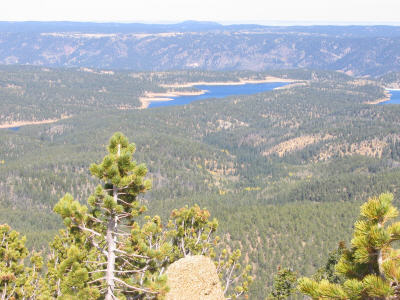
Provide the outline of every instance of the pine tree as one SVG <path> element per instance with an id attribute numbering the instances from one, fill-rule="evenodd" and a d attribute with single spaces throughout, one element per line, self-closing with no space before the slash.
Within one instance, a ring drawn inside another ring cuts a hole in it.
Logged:
<path id="1" fill-rule="evenodd" d="M 383 194 L 378 197 L 370 198 L 366 203 L 361 206 L 361 211 L 359 219 L 355 224 L 355 228 L 350 249 L 345 249 L 336 267 L 336 272 L 346 278 L 343 284 L 330 283 L 327 279 L 318 282 L 307 278 L 303 278 L 299 280 L 299 287 L 300 291 L 314 299 L 372 299 L 370 300 L 396 299 L 400 299 L 400 250 L 393 248 L 393 244 L 400 239 L 400 222 L 392 222 L 398 215 L 398 210 L 392 204 L 393 198 L 393 194 Z"/>
<path id="2" fill-rule="evenodd" d="M 334 251 L 330 252 L 327 260 L 325 264 L 325 265 L 318 269 L 316 273 L 313 275 L 313 279 L 317 281 L 320 281 L 324 279 L 328 280 L 331 283 L 343 283 L 344 281 L 344 277 L 338 274 L 335 270 L 336 266 L 340 259 L 342 255 L 345 248 L 345 244 L 344 242 L 340 242 L 338 246 Z"/>
<path id="3" fill-rule="evenodd" d="M 218 225 L 217 219 L 211 220 L 209 211 L 198 206 L 181 208 L 173 211 L 165 228 L 159 216 L 151 217 L 145 216 L 143 225 L 138 224 L 137 217 L 146 211 L 146 207 L 139 204 L 138 195 L 147 191 L 151 186 L 149 181 L 144 180 L 147 171 L 144 165 L 138 165 L 131 160 L 136 147 L 121 134 L 117 133 L 109 140 L 108 153 L 100 165 L 92 164 L 90 170 L 93 175 L 104 181 L 104 186 L 98 186 L 88 200 L 88 207 L 74 200 L 70 194 L 66 194 L 53 209 L 63 217 L 66 228 L 57 235 L 51 245 L 51 253 L 46 276 L 47 288 L 46 295 L 51 298 L 80 299 L 144 299 L 162 298 L 167 292 L 165 270 L 173 262 L 188 255 L 207 255 L 214 259 L 219 274 L 222 280 L 225 294 L 231 299 L 247 294 L 252 278 L 249 274 L 251 270 L 249 266 L 241 267 L 241 250 L 220 250 L 220 239 L 215 235 Z"/>
<path id="4" fill-rule="evenodd" d="M 15 299 L 37 299 L 40 294 L 43 282 L 40 275 L 43 264 L 43 260 L 40 253 L 32 253 L 30 259 L 31 266 L 29 267 L 25 266 L 24 259 L 28 257 L 28 251 L 25 245 L 25 237 L 20 237 L 19 233 L 13 230 L 12 231 L 9 225 L 0 225 L 0 296 L 2 300 Z"/>
<path id="5" fill-rule="evenodd" d="M 90 284 L 89 278 L 96 277 L 96 268 L 104 264 L 104 260 L 99 260 L 97 249 L 92 247 L 89 243 L 85 243 L 85 235 L 78 230 L 67 230 L 60 230 L 59 234 L 55 236 L 54 240 L 50 245 L 50 252 L 48 260 L 46 278 L 46 288 L 43 294 L 43 299 L 59 299 L 67 296 L 69 300 L 76 299 L 83 299 L 94 300 L 99 298 L 100 294 L 100 286 Z"/>
<path id="6" fill-rule="evenodd" d="M 292 269 L 284 268 L 283 269 L 279 268 L 277 273 L 274 277 L 274 282 L 272 290 L 270 294 L 268 295 L 267 300 L 280 300 L 287 299 L 296 292 L 297 274 L 291 270 Z"/>
<path id="7" fill-rule="evenodd" d="M 253 279 L 250 275 L 251 265 L 241 266 L 241 253 L 240 249 L 228 251 L 228 249 L 222 249 L 222 244 L 220 238 L 215 235 L 218 225 L 217 219 L 209 220 L 210 212 L 206 209 L 202 209 L 197 205 L 189 208 L 187 207 L 173 210 L 168 223 L 168 235 L 173 248 L 173 256 L 175 260 L 190 255 L 205 255 L 211 257 L 214 261 L 216 265 L 217 271 L 222 283 L 224 293 L 227 299 L 235 299 L 241 296 L 247 296 L 248 291 Z"/>
<path id="8" fill-rule="evenodd" d="M 174 248 L 173 250 L 177 257 L 185 257 L 189 255 L 206 255 L 215 258 L 215 250 L 213 246 L 219 242 L 219 237 L 214 235 L 218 226 L 218 221 L 214 218 L 213 220 L 209 220 L 210 214 L 208 210 L 202 209 L 197 205 L 189 208 L 185 207 L 180 209 L 176 209 L 172 211 L 168 225 L 171 242 Z"/>
<path id="9" fill-rule="evenodd" d="M 222 243 L 219 237 L 215 235 L 218 225 L 217 219 L 210 220 L 210 215 L 209 211 L 205 209 L 201 209 L 197 204 L 192 207 L 186 207 L 173 210 L 166 227 L 163 227 L 160 216 L 156 216 L 152 218 L 146 217 L 147 221 L 142 227 L 136 226 L 137 230 L 132 239 L 133 244 L 144 249 L 151 249 L 158 250 L 159 259 L 154 261 L 162 272 L 172 263 L 181 258 L 192 255 L 203 255 L 208 256 L 213 259 L 227 299 L 235 299 L 241 296 L 247 297 L 252 278 L 249 274 L 251 270 L 250 266 L 241 266 L 241 251 L 238 249 L 229 251 L 226 249 L 221 249 Z"/>
<path id="10" fill-rule="evenodd" d="M 155 297 L 160 293 L 165 292 L 165 277 L 156 269 L 151 267 L 158 256 L 157 251 L 146 251 L 140 247 L 134 247 L 132 240 L 138 225 L 134 219 L 146 211 L 146 207 L 140 205 L 137 196 L 151 189 L 151 181 L 143 179 L 148 171 L 144 164 L 137 165 L 132 159 L 135 149 L 135 145 L 129 143 L 127 138 L 121 133 L 115 133 L 110 140 L 108 148 L 108 153 L 100 164 L 92 164 L 90 168 L 91 174 L 104 182 L 103 186 L 99 185 L 88 200 L 88 207 L 81 205 L 68 194 L 59 201 L 54 210 L 61 215 L 69 233 L 77 231 L 83 236 L 84 240 L 74 246 L 75 240 L 70 246 L 66 247 L 67 255 L 60 267 L 78 274 L 89 289 L 96 288 L 108 300 L 127 297 Z M 79 246 L 89 244 L 95 250 L 96 254 Z"/>

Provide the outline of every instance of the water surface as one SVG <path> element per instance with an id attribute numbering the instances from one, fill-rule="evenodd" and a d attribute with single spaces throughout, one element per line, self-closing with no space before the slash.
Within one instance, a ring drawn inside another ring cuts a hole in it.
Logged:
<path id="1" fill-rule="evenodd" d="M 397 90 L 392 89 L 388 89 L 388 90 L 390 94 L 390 100 L 381 103 L 384 104 L 400 104 L 400 90 L 396 89 Z"/>
<path id="2" fill-rule="evenodd" d="M 180 96 L 174 97 L 170 97 L 174 100 L 166 101 L 155 101 L 150 103 L 149 108 L 159 107 L 164 106 L 171 106 L 182 105 L 190 103 L 194 101 L 207 99 L 214 98 L 222 98 L 230 96 L 239 95 L 249 95 L 272 90 L 276 88 L 281 87 L 288 84 L 287 82 L 275 82 L 271 83 L 253 83 L 237 85 L 199 85 L 193 86 L 200 90 L 206 90 L 207 92 L 201 95 Z"/>

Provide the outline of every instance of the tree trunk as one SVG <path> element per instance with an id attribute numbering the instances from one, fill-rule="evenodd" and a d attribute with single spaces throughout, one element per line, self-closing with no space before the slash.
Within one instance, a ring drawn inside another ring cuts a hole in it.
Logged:
<path id="1" fill-rule="evenodd" d="M 112 300 L 116 299 L 114 295 L 115 283 L 114 279 L 115 263 L 115 255 L 116 245 L 113 232 L 115 228 L 115 221 L 113 216 L 110 216 L 110 219 L 108 223 L 106 237 L 106 241 L 108 246 L 107 263 L 106 277 L 107 289 L 107 293 L 105 299 L 106 300 Z"/>
<path id="2" fill-rule="evenodd" d="M 112 214 L 110 217 L 107 227 L 106 238 L 106 242 L 108 246 L 107 259 L 106 281 L 107 285 L 107 292 L 105 300 L 112 300 L 116 299 L 115 294 L 114 296 L 115 282 L 114 277 L 116 256 L 115 252 L 116 248 L 116 237 L 115 233 L 117 229 L 117 218 Z M 116 204 L 118 201 L 118 187 L 115 185 L 113 185 L 113 197 Z M 118 158 L 120 155 L 120 151 L 121 145 L 118 145 L 118 149 L 117 156 Z"/>

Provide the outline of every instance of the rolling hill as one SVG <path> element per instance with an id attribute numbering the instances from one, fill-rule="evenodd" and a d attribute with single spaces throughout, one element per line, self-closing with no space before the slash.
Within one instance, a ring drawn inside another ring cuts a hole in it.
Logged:
<path id="1" fill-rule="evenodd" d="M 241 248 L 248 263 L 252 264 L 256 281 L 252 289 L 252 299 L 263 299 L 277 266 L 290 266 L 302 274 L 312 274 L 325 260 L 329 251 L 341 240 L 348 241 L 359 204 L 369 196 L 388 190 L 399 196 L 400 174 L 400 107 L 393 105 L 372 105 L 367 103 L 386 97 L 384 86 L 393 84 L 398 75 L 394 74 L 374 80 L 358 79 L 339 72 L 299 70 L 214 72 L 200 71 L 149 72 L 55 69 L 41 67 L 3 66 L 0 70 L 1 124 L 50 120 L 55 122 L 21 127 L 17 130 L 0 129 L 0 219 L 27 235 L 30 248 L 44 247 L 61 223 L 50 210 L 65 192 L 70 192 L 83 203 L 97 183 L 89 174 L 88 165 L 102 158 L 107 141 L 114 131 L 122 131 L 137 144 L 137 161 L 147 163 L 154 188 L 143 200 L 149 207 L 149 214 L 159 214 L 165 217 L 174 208 L 197 203 L 208 208 L 220 221 L 220 234 L 228 244 Z M 140 110 L 140 97 L 146 92 L 163 92 L 168 84 L 201 81 L 207 82 L 265 78 L 267 76 L 296 79 L 304 84 L 249 96 L 236 96 L 198 101 L 188 105 Z"/>

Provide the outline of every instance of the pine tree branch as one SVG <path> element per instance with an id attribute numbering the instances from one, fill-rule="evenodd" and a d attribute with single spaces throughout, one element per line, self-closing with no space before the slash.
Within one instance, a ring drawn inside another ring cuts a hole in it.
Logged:
<path id="1" fill-rule="evenodd" d="M 123 271 L 123 270 L 119 271 L 117 270 L 113 272 L 121 274 L 128 273 L 142 273 L 143 271 L 143 269 L 139 269 L 141 270 L 127 270 Z"/>
<path id="2" fill-rule="evenodd" d="M 89 214 L 87 214 L 88 217 L 99 223 L 104 224 L 105 222 Z"/>
<path id="3" fill-rule="evenodd" d="M 141 258 L 149 259 L 150 257 L 142 255 L 134 254 L 130 254 L 125 251 L 119 249 L 115 249 L 115 252 L 117 252 L 122 254 L 128 257 Z"/>
<path id="4" fill-rule="evenodd" d="M 87 282 L 87 284 L 91 284 L 99 281 L 107 279 L 105 277 L 101 277 L 101 278 L 96 279 L 89 282 Z"/>
<path id="5" fill-rule="evenodd" d="M 112 234 L 118 235 L 121 236 L 132 236 L 128 233 L 120 232 L 113 231 Z"/>
<path id="6" fill-rule="evenodd" d="M 92 244 L 94 246 L 102 253 L 107 257 L 108 257 L 108 252 L 104 250 L 104 247 L 100 247 L 100 245 L 94 240 L 93 236 L 88 236 L 88 238 Z M 90 231 L 92 231 L 91 229 Z M 94 230 L 93 232 L 95 232 Z"/>
<path id="7" fill-rule="evenodd" d="M 6 238 L 6 234 L 4 232 L 3 235 L 2 241 L 0 245 L 0 247 L 2 247 Z"/>
<path id="8" fill-rule="evenodd" d="M 203 231 L 203 229 L 199 229 L 198 234 L 197 232 L 198 236 L 198 237 L 196 241 L 195 246 L 197 246 L 200 241 L 201 235 Z"/>
<path id="9" fill-rule="evenodd" d="M 132 206 L 130 205 L 132 204 L 125 201 L 120 198 L 117 198 L 117 200 L 123 203 L 128 206 Z"/>
<path id="10" fill-rule="evenodd" d="M 119 187 L 120 190 L 124 190 L 130 188 L 131 186 L 134 182 L 134 180 L 132 180 L 129 184 L 122 187 Z"/>
<path id="11" fill-rule="evenodd" d="M 181 244 L 180 244 L 182 251 L 184 255 L 185 258 L 187 256 L 186 251 L 184 245 L 184 239 L 182 236 L 181 240 Z"/>
<path id="12" fill-rule="evenodd" d="M 118 215 L 118 218 L 121 219 L 129 217 L 131 217 L 133 216 L 129 213 L 122 213 Z"/>
<path id="13" fill-rule="evenodd" d="M 236 263 L 235 261 L 232 265 L 231 269 L 229 273 L 229 275 L 226 279 L 226 286 L 224 292 L 225 295 L 227 291 L 232 281 L 231 282 L 231 277 L 233 273 L 234 269 L 236 265 Z"/>
<path id="14" fill-rule="evenodd" d="M 237 298 L 241 296 L 244 292 L 242 291 L 243 292 L 235 293 L 235 297 Z"/>
<path id="15" fill-rule="evenodd" d="M 84 231 L 90 232 L 91 233 L 97 236 L 101 237 L 103 236 L 99 233 L 95 231 L 84 226 L 78 225 L 78 228 Z"/>
<path id="16" fill-rule="evenodd" d="M 99 273 L 100 272 L 104 272 L 107 270 L 105 269 L 103 270 L 96 270 L 88 272 L 88 274 Z"/>
<path id="17" fill-rule="evenodd" d="M 131 290 L 147 293 L 154 294 L 158 294 L 158 292 L 154 292 L 148 289 L 140 288 L 133 286 L 128 284 L 122 280 L 118 278 L 114 277 L 114 280 L 119 283 L 131 289 Z"/>
<path id="18" fill-rule="evenodd" d="M 120 256 L 117 258 L 122 260 L 129 265 L 133 267 L 137 267 L 136 266 L 132 264 L 132 263 L 123 257 L 121 256 Z"/>
<path id="19" fill-rule="evenodd" d="M 132 225 L 128 225 L 120 224 L 119 227 L 123 227 L 127 228 L 132 229 Z"/>
<path id="20" fill-rule="evenodd" d="M 89 261 L 82 261 L 85 263 L 92 263 L 96 264 L 101 265 L 107 264 L 107 262 L 103 262 Z"/>
<path id="21" fill-rule="evenodd" d="M 217 274 L 219 274 L 221 270 L 220 268 L 222 267 L 221 263 L 222 259 L 222 254 L 220 254 L 218 259 L 218 263 L 216 268 L 217 272 Z"/>

